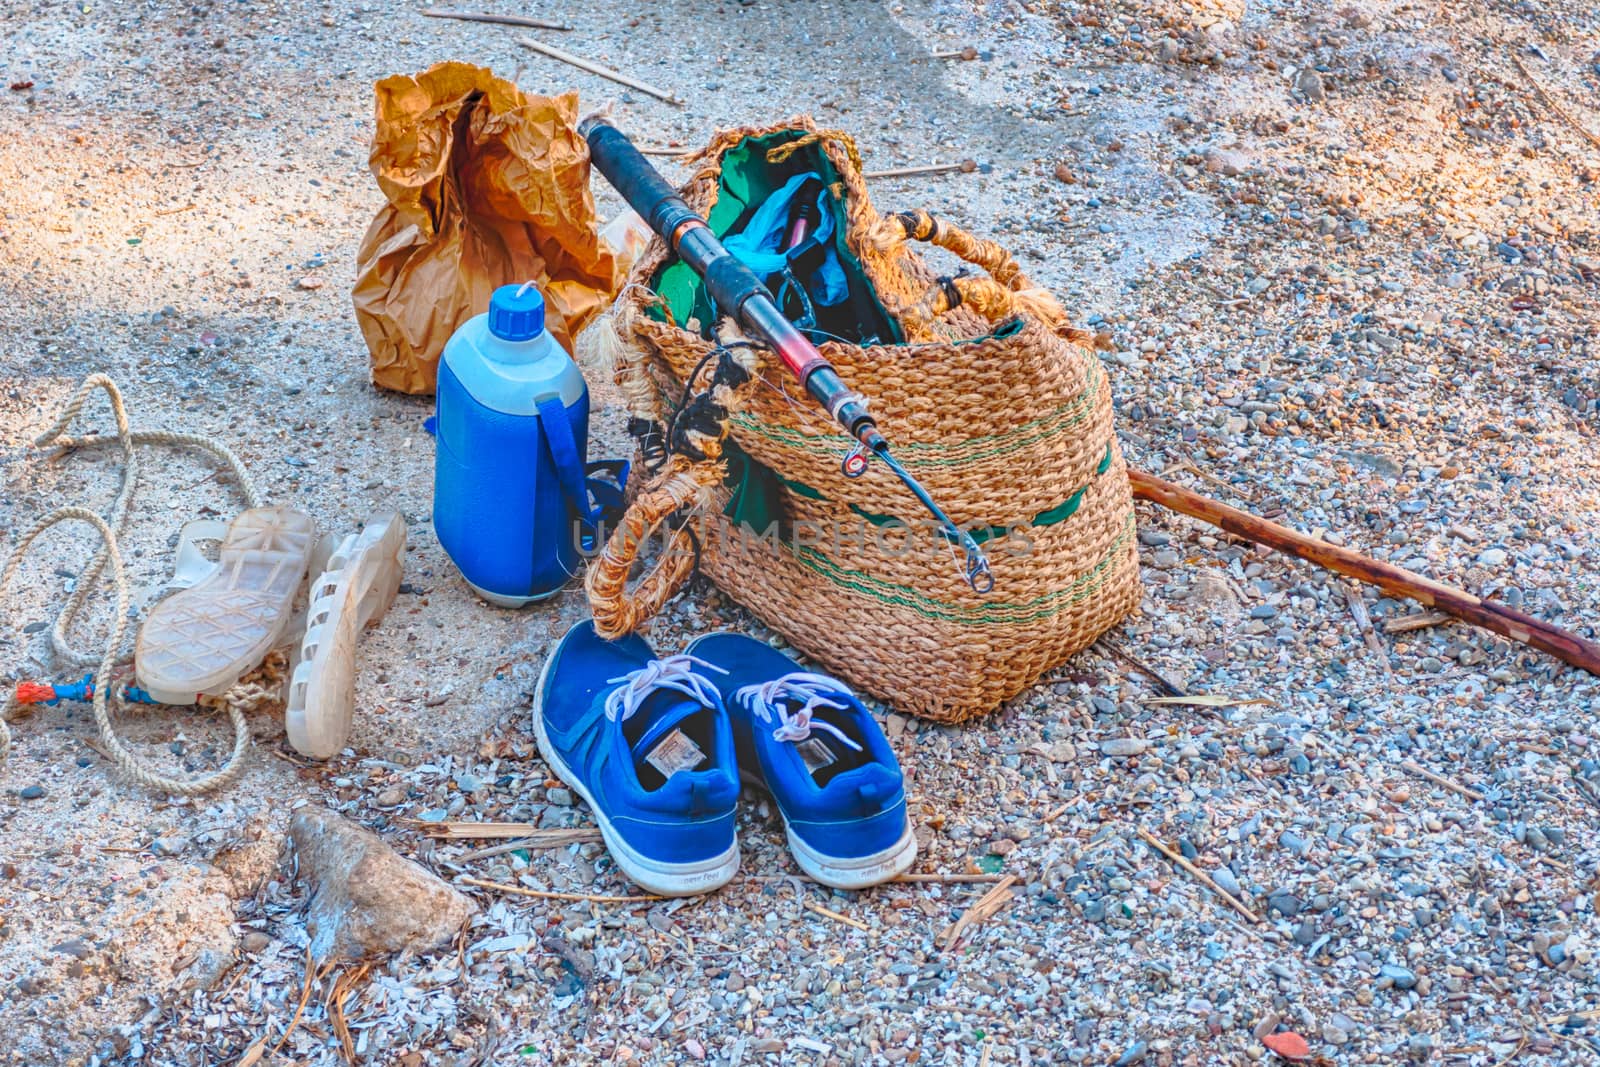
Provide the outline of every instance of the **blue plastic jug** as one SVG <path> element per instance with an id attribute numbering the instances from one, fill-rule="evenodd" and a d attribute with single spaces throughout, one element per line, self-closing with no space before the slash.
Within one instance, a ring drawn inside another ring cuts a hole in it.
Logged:
<path id="1" fill-rule="evenodd" d="M 438 370 L 435 417 L 436 455 L 433 524 L 440 543 L 474 590 L 493 604 L 517 608 L 555 594 L 577 571 L 585 529 L 598 522 L 598 512 L 592 507 L 585 460 L 588 432 L 589 397 L 580 369 L 544 327 L 544 297 L 531 284 L 502 286 L 492 294 L 488 312 L 471 318 L 447 341 Z"/>

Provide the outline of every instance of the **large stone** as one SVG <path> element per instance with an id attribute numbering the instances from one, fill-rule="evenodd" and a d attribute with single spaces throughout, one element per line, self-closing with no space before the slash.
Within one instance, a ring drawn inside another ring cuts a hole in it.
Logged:
<path id="1" fill-rule="evenodd" d="M 408 951 L 423 953 L 447 947 L 476 910 L 471 900 L 431 873 L 397 853 L 377 835 L 329 811 L 308 809 L 297 812 L 289 824 L 300 874 L 313 893 L 307 920 L 313 956 L 319 961 L 334 959 L 353 960 Z"/>

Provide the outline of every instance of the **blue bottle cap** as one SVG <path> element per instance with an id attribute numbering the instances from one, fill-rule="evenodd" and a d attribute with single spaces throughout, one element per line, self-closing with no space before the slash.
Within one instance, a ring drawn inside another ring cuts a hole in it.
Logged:
<path id="1" fill-rule="evenodd" d="M 539 336 L 544 331 L 545 315 L 545 301 L 537 287 L 512 284 L 499 287 L 491 296 L 488 313 L 488 327 L 492 334 L 499 339 L 512 342 L 528 341 Z"/>

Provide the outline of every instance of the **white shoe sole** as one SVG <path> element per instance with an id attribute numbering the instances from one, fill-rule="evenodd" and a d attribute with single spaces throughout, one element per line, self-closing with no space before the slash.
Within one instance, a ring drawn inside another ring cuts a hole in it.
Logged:
<path id="1" fill-rule="evenodd" d="M 356 703 L 356 648 L 366 627 L 381 620 L 393 603 L 401 581 L 407 530 L 399 513 L 383 513 L 369 518 L 362 533 L 345 536 L 312 586 L 305 627 L 291 675 L 285 710 L 287 740 L 299 753 L 314 759 L 328 759 L 340 752 L 349 740 Z"/>
<path id="2" fill-rule="evenodd" d="M 547 657 L 538 682 L 532 713 L 537 745 L 548 766 L 567 786 L 584 799 L 598 824 L 608 850 L 620 869 L 636 884 L 650 893 L 672 897 L 697 895 L 713 891 L 728 883 L 739 870 L 740 858 L 736 838 L 724 854 L 704 860 L 687 863 L 668 863 L 647 858 L 630 847 L 615 830 L 581 781 L 557 754 L 548 737 L 543 718 L 543 696 L 548 673 L 555 658 L 553 654 Z"/>
<path id="3" fill-rule="evenodd" d="M 916 859 L 918 846 L 913 829 L 908 822 L 902 837 L 893 846 L 864 857 L 836 857 L 823 854 L 808 845 L 795 833 L 774 796 L 773 805 L 783 819 L 790 850 L 802 870 L 814 880 L 834 888 L 850 890 L 864 889 L 890 880 L 909 869 Z M 760 789 L 771 797 L 771 790 L 751 774 L 741 771 L 741 787 Z"/>
<path id="4" fill-rule="evenodd" d="M 217 695 L 227 691 L 271 651 L 291 618 L 293 603 L 318 540 L 311 516 L 289 507 L 262 507 L 243 511 L 227 525 L 218 550 L 219 560 L 199 581 L 155 605 L 141 628 L 136 641 L 135 664 L 138 684 L 161 703 L 192 704 L 198 695 Z"/>
<path id="5" fill-rule="evenodd" d="M 836 857 L 824 855 L 807 845 L 788 825 L 786 819 L 785 828 L 790 850 L 802 870 L 811 878 L 830 887 L 847 890 L 864 889 L 890 880 L 907 870 L 915 861 L 918 849 L 917 841 L 909 822 L 901 839 L 887 849 L 864 857 Z"/>

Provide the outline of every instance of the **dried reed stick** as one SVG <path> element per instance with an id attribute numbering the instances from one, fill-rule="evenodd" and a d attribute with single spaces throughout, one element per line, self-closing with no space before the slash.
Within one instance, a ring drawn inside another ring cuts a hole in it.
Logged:
<path id="1" fill-rule="evenodd" d="M 1510 53 L 1510 58 L 1544 104 L 1578 133 L 1594 147 L 1600 148 L 1600 137 L 1592 133 L 1582 125 L 1553 99 L 1514 53 Z"/>
<path id="2" fill-rule="evenodd" d="M 957 163 L 944 163 L 905 167 L 863 172 L 862 177 L 868 179 L 891 178 L 925 175 L 932 175 L 953 172 L 972 173 L 978 169 L 975 160 L 968 159 Z"/>
<path id="3" fill-rule="evenodd" d="M 1200 881 L 1210 889 L 1241 915 L 1258 925 L 1263 922 L 1262 918 L 1215 882 L 1209 875 L 1180 854 L 1176 852 L 1141 827 L 1136 826 L 1135 830 L 1140 838 L 1171 861 Z"/>
<path id="4" fill-rule="evenodd" d="M 1402 769 L 1414 775 L 1425 779 L 1448 790 L 1456 793 L 1474 802 L 1480 802 L 1484 799 L 1482 794 L 1443 777 L 1410 760 L 1401 762 Z"/>
<path id="5" fill-rule="evenodd" d="M 596 903 L 639 903 L 663 900 L 669 898 L 652 894 L 630 895 L 607 895 L 557 892 L 533 890 L 482 879 L 467 877 L 460 880 L 463 884 L 536 899 L 591 902 Z"/>
<path id="6" fill-rule="evenodd" d="M 954 949 L 969 928 L 991 917 L 1004 907 L 1014 897 L 1009 888 L 1018 881 L 1016 875 L 1007 875 L 1003 880 L 992 887 L 954 922 L 939 934 L 935 941 L 947 949 Z"/>
<path id="7" fill-rule="evenodd" d="M 807 900 L 801 903 L 805 909 L 814 913 L 852 927 L 865 932 L 870 932 L 870 927 L 861 921 L 826 908 Z"/>
<path id="8" fill-rule="evenodd" d="M 560 31 L 570 31 L 572 27 L 564 24 L 518 15 L 509 15 L 431 8 L 421 12 L 425 17 L 447 19 Z"/>
<path id="9" fill-rule="evenodd" d="M 665 91 L 560 49 L 527 37 L 517 37 L 517 43 L 526 48 L 596 75 L 637 90 L 679 107 L 685 106 L 684 101 Z"/>
<path id="10" fill-rule="evenodd" d="M 1423 612 L 1387 621 L 1383 626 L 1385 633 L 1393 635 L 1431 627 L 1454 621 L 1454 616 L 1441 612 Z"/>

